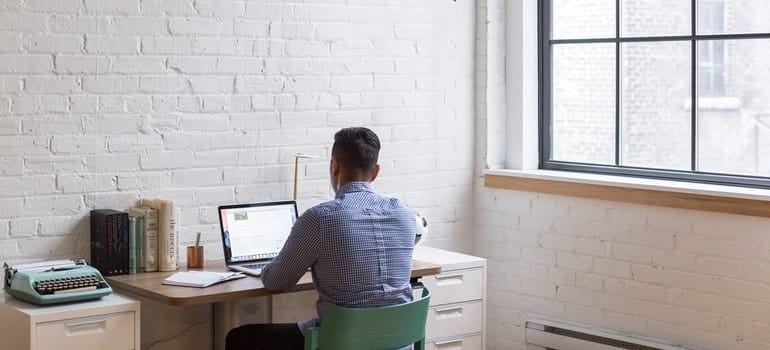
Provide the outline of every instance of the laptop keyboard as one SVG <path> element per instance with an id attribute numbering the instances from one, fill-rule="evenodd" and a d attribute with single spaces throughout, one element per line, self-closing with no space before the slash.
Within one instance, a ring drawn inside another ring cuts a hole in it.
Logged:
<path id="1" fill-rule="evenodd" d="M 269 263 L 251 263 L 253 264 L 249 264 L 239 265 L 245 268 L 254 269 L 261 269 L 265 267 Z"/>

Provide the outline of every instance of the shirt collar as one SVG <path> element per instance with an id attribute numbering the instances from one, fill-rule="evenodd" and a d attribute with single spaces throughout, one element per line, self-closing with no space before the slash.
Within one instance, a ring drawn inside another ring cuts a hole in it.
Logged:
<path id="1" fill-rule="evenodd" d="M 358 192 L 373 192 L 373 188 L 369 182 L 362 181 L 358 182 L 351 182 L 344 185 L 339 188 L 336 194 L 335 198 L 339 198 L 343 196 L 343 195 L 347 193 Z"/>

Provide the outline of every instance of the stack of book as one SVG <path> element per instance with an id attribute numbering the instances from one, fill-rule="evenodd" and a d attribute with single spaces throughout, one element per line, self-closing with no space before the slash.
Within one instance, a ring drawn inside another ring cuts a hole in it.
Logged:
<path id="1" fill-rule="evenodd" d="M 110 209 L 91 210 L 91 264 L 98 269 L 105 275 L 111 275 L 141 272 L 166 271 L 176 271 L 178 266 L 177 236 L 177 224 L 178 212 L 172 201 L 161 199 L 148 200 L 143 198 L 136 206 L 129 208 L 127 212 L 122 212 Z"/>
<path id="2" fill-rule="evenodd" d="M 99 270 L 102 275 L 109 276 L 129 273 L 129 219 L 127 213 L 109 209 L 91 210 L 90 222 L 91 226 L 90 253 L 90 262 L 92 266 Z"/>

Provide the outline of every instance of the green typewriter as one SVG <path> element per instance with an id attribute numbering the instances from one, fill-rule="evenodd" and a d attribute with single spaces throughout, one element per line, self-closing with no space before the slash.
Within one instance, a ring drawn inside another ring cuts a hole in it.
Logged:
<path id="1" fill-rule="evenodd" d="M 7 263 L 4 264 L 5 272 L 5 291 L 12 296 L 30 303 L 40 305 L 47 305 L 102 298 L 113 291 L 97 269 L 88 265 L 82 260 L 56 260 L 12 266 Z"/>

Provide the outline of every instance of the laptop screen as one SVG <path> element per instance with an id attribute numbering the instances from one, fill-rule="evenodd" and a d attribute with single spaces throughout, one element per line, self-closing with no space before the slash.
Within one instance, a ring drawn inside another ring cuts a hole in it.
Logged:
<path id="1" fill-rule="evenodd" d="M 297 217 L 296 203 L 292 201 L 245 204 L 219 206 L 219 217 L 226 263 L 233 263 L 272 258 L 276 256 L 283 246 Z"/>

